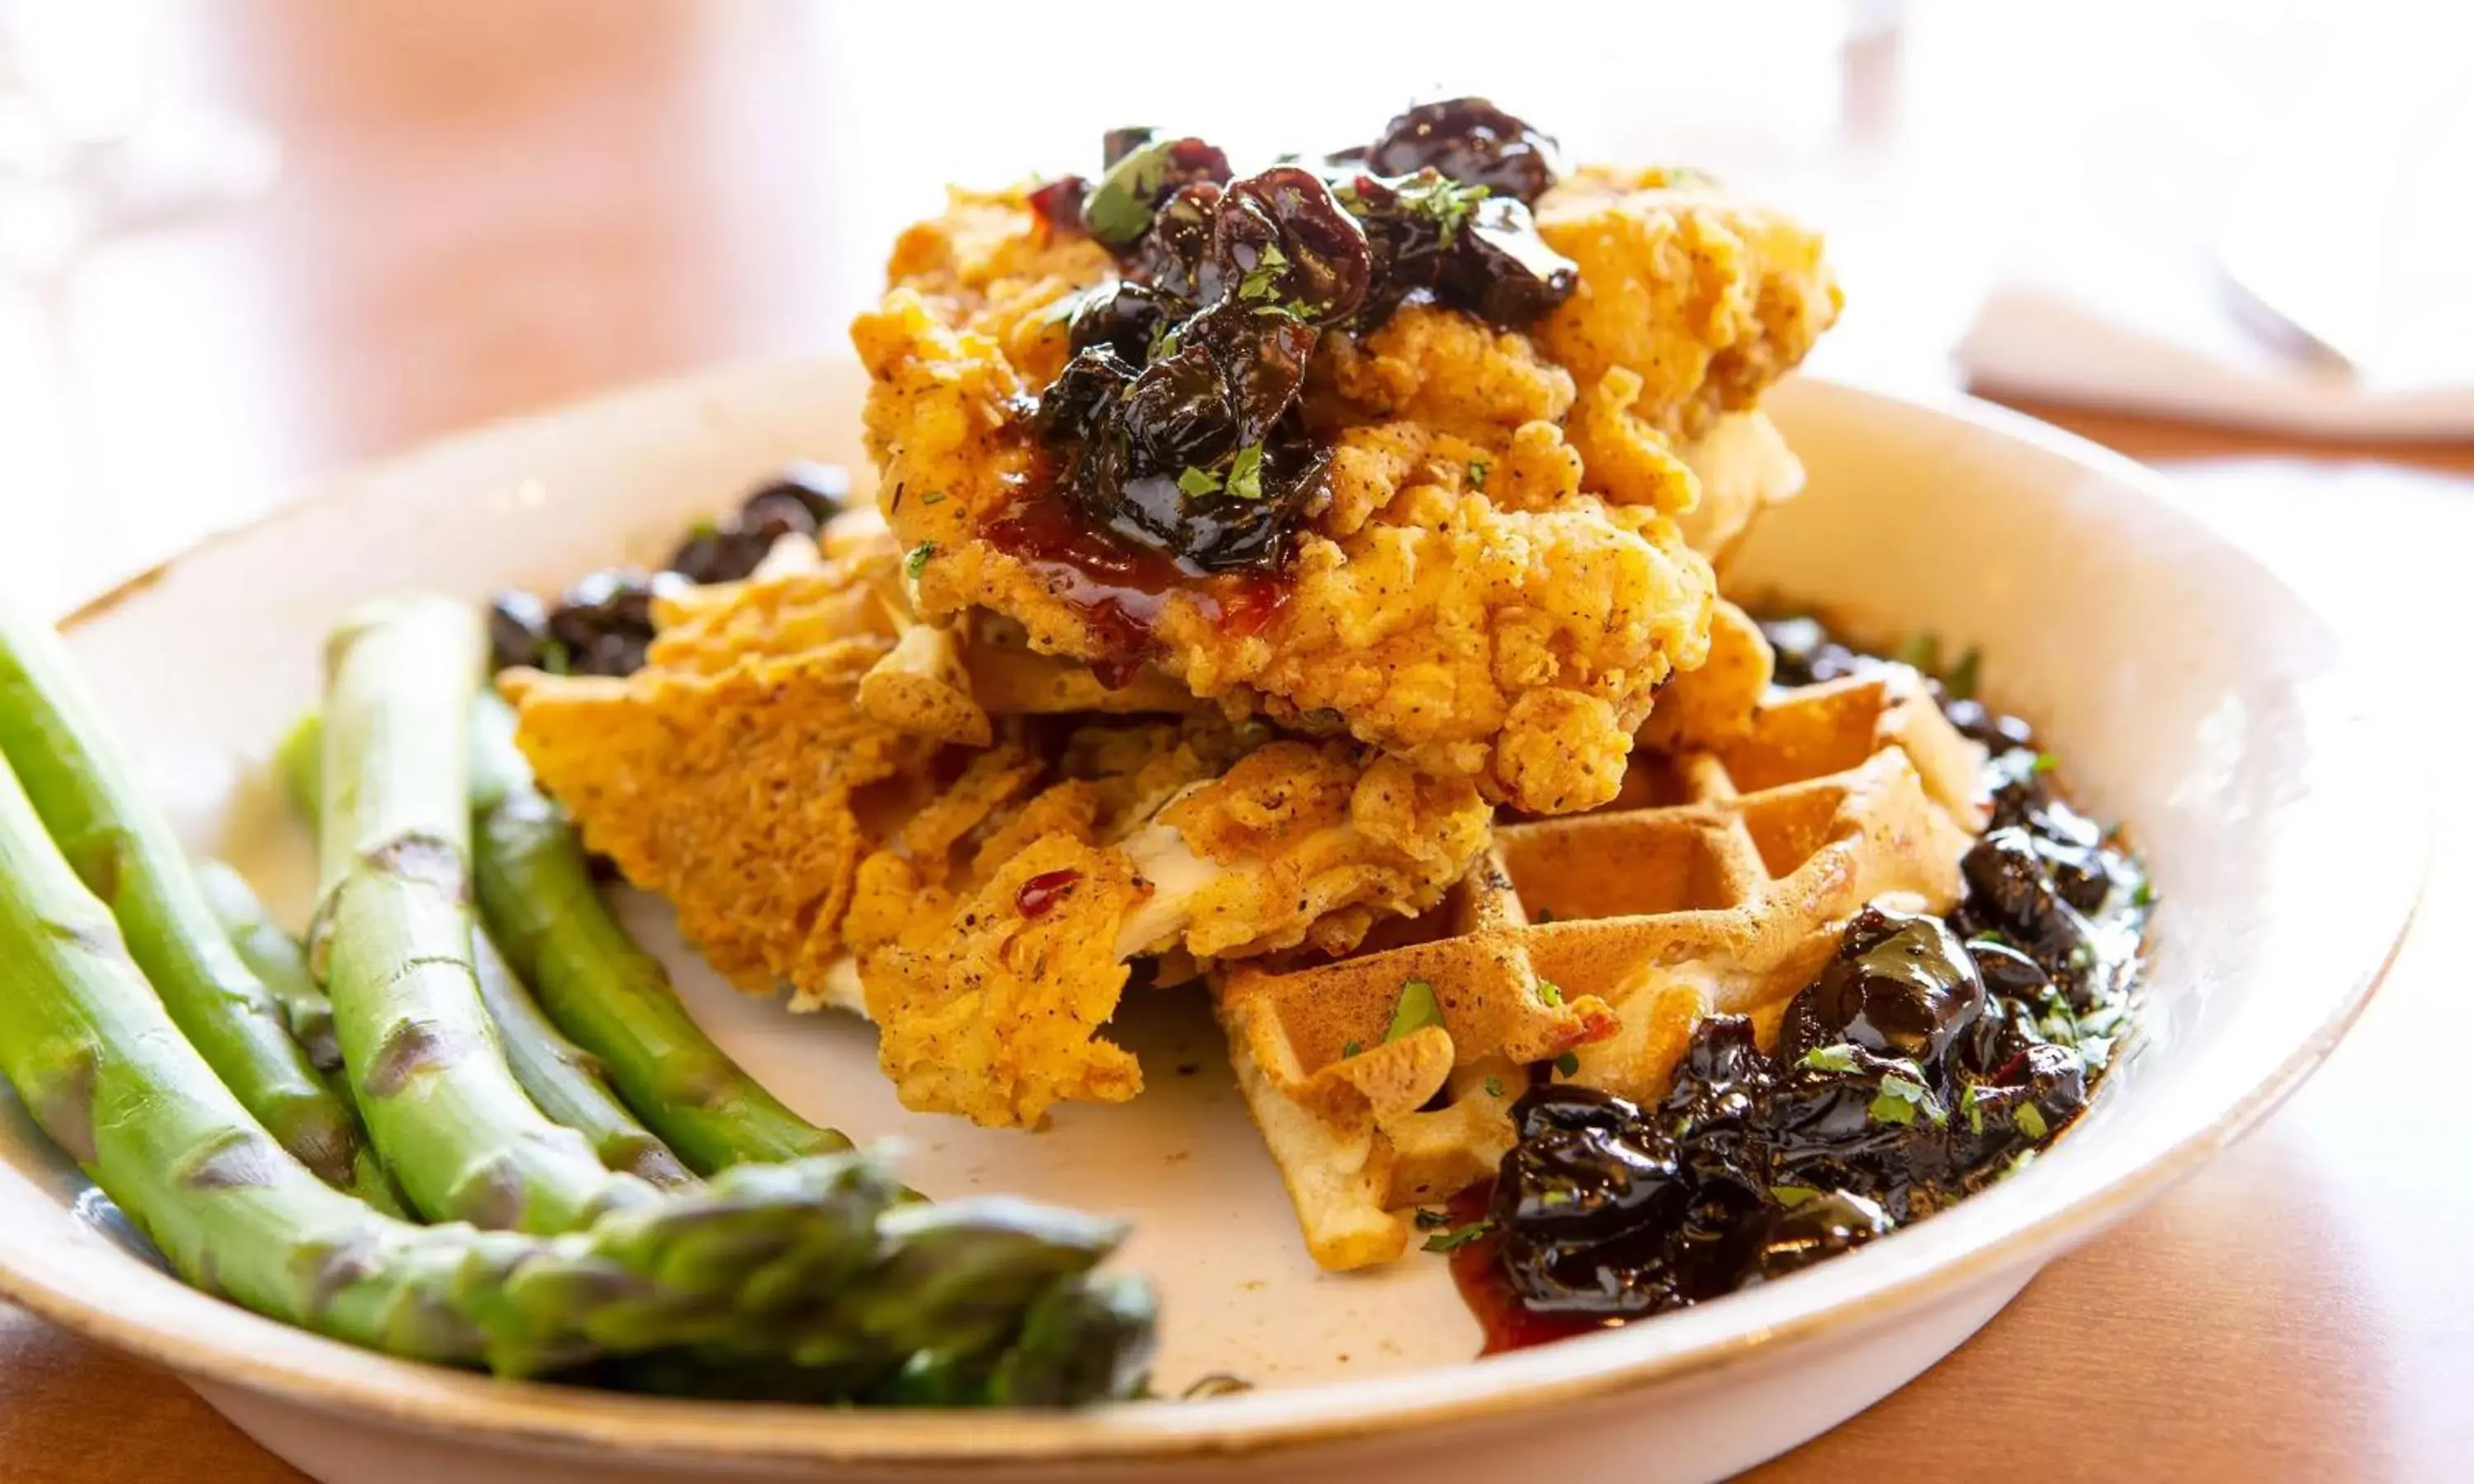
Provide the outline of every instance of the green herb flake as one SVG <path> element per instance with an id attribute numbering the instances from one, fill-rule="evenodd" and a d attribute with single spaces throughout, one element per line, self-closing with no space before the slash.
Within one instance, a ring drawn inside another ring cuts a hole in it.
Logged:
<path id="1" fill-rule="evenodd" d="M 1483 1084 L 1486 1094 L 1492 1098 L 1501 1098 L 1504 1094 L 1504 1084 L 1498 1075 L 1488 1075 Z"/>
<path id="2" fill-rule="evenodd" d="M 1831 1072 L 1853 1073 L 1860 1069 L 1858 1049 L 1852 1042 L 1840 1042 L 1834 1044 L 1817 1047 L 1805 1054 L 1800 1063 L 1805 1067 Z"/>
<path id="3" fill-rule="evenodd" d="M 1343 1049 L 1343 1059 L 1354 1058 L 1362 1053 L 1362 1042 L 1355 1039 L 1349 1039 L 1345 1043 Z"/>
<path id="4" fill-rule="evenodd" d="M 1884 1073 L 1880 1083 L 1878 1093 L 1868 1109 L 1868 1113 L 1875 1121 L 1900 1125 L 1910 1125 L 1920 1113 L 1934 1125 L 1946 1121 L 1947 1113 L 1919 1076 L 1911 1076 L 1903 1070 Z"/>
<path id="5" fill-rule="evenodd" d="M 2044 752 L 2040 752 L 2035 756 L 2031 764 L 2030 771 L 2035 774 L 2050 773 L 2058 765 L 2053 754 Z"/>
<path id="6" fill-rule="evenodd" d="M 2004 947 L 2010 946 L 2009 941 L 2002 933 L 1996 929 L 1986 929 L 1977 934 L 1969 943 L 1982 943 Z"/>
<path id="7" fill-rule="evenodd" d="M 2022 1151 L 2009 1161 L 1998 1178 L 2003 1180 L 2012 1178 L 2023 1172 L 2034 1162 L 2039 1152 L 2032 1148 Z"/>
<path id="8" fill-rule="evenodd" d="M 1821 1192 L 1813 1187 L 1785 1185 L 1770 1186 L 1770 1194 L 1783 1208 L 1792 1209 L 1819 1196 Z"/>
<path id="9" fill-rule="evenodd" d="M 1164 317 L 1154 328 L 1146 352 L 1146 362 L 1155 362 L 1176 354 L 1181 342 L 1178 327 Z"/>
<path id="10" fill-rule="evenodd" d="M 1535 982 L 1534 993 L 1541 1004 L 1551 1008 L 1560 1007 L 1564 1004 L 1564 996 L 1559 986 L 1552 981 L 1540 978 Z"/>
<path id="11" fill-rule="evenodd" d="M 1188 467 L 1177 477 L 1176 484 L 1179 490 L 1189 496 L 1199 497 L 1218 492 L 1222 488 L 1222 481 L 1218 475 L 1202 468 Z"/>
<path id="12" fill-rule="evenodd" d="M 926 506 L 934 506 L 942 502 L 947 498 L 946 492 L 940 490 L 927 492 L 921 498 L 921 505 Z"/>
<path id="13" fill-rule="evenodd" d="M 1430 1253 L 1448 1254 L 1480 1238 L 1494 1230 L 1491 1218 L 1482 1218 L 1463 1226 L 1436 1233 L 1428 1237 L 1422 1245 L 1422 1250 Z"/>
<path id="14" fill-rule="evenodd" d="M 1567 1050 L 1554 1060 L 1554 1065 L 1557 1072 L 1567 1080 L 1577 1076 L 1579 1069 L 1579 1063 L 1576 1053 Z"/>
<path id="15" fill-rule="evenodd" d="M 2050 1130 L 2048 1123 L 2035 1104 L 2031 1102 L 2022 1102 L 2015 1114 L 2015 1123 L 2020 1132 L 2032 1140 L 2043 1140 L 2048 1137 Z"/>
<path id="16" fill-rule="evenodd" d="M 1443 1023 L 1438 999 L 1431 983 L 1420 979 L 1411 979 L 1403 984 L 1391 1024 L 1384 1038 L 1386 1043 L 1400 1040 L 1429 1026 L 1441 1027 Z"/>
<path id="17" fill-rule="evenodd" d="M 909 577 L 914 581 L 919 578 L 929 561 L 936 549 L 934 543 L 923 541 L 910 549 L 905 560 L 905 570 Z"/>
<path id="18" fill-rule="evenodd" d="M 1420 1208 L 1414 1212 L 1414 1222 L 1419 1231 L 1435 1231 L 1451 1225 L 1453 1219 L 1447 1211 L 1440 1209 Z"/>
<path id="19" fill-rule="evenodd" d="M 545 641 L 540 652 L 538 667 L 547 674 L 565 676 L 571 674 L 571 655 L 570 649 L 563 641 L 552 638 Z"/>
<path id="20" fill-rule="evenodd" d="M 1491 470 L 1490 465 L 1485 460 L 1470 460 L 1467 466 L 1467 475 L 1470 488 L 1481 492 L 1486 490 L 1488 477 Z"/>
<path id="21" fill-rule="evenodd" d="M 2147 909 L 2153 906 L 2157 898 L 2152 881 L 2143 877 L 2134 889 L 2129 899 L 2134 908 Z"/>
<path id="22" fill-rule="evenodd" d="M 1262 444 L 1250 443 L 1240 449 L 1234 459 L 1226 482 L 1226 492 L 1240 499 L 1258 500 L 1262 497 L 1261 480 L 1264 452 Z"/>
<path id="23" fill-rule="evenodd" d="M 1397 197 L 1401 206 L 1431 221 L 1442 238 L 1448 239 L 1457 234 L 1478 203 L 1492 193 L 1484 185 L 1465 185 L 1438 174 L 1420 176 L 1398 185 Z"/>
<path id="24" fill-rule="evenodd" d="M 1260 302 L 1273 300 L 1277 292 L 1280 272 L 1292 265 L 1284 253 L 1274 242 L 1264 248 L 1254 267 L 1248 269 L 1241 278 L 1237 293 L 1238 299 L 1248 302 Z"/>
<path id="25" fill-rule="evenodd" d="M 690 528 L 691 539 L 709 539 L 718 535 L 719 530 L 718 523 L 714 516 L 706 515 L 696 519 Z"/>
<path id="26" fill-rule="evenodd" d="M 1083 203 L 1082 222 L 1093 237 L 1111 248 L 1128 245 L 1150 228 L 1156 209 L 1154 202 L 1165 180 L 1175 140 L 1163 138 L 1130 152 L 1107 171 Z"/>
<path id="27" fill-rule="evenodd" d="M 1979 1136 L 1983 1133 L 1983 1106 L 1997 1095 L 1990 1086 L 1978 1084 L 1970 1086 L 1966 1090 L 1963 1106 L 1971 1133 Z"/>

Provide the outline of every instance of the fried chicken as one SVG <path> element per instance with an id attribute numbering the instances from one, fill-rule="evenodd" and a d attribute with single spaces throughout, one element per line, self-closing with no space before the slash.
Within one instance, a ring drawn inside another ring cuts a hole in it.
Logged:
<path id="1" fill-rule="evenodd" d="M 1126 1101 L 1142 1088 L 1134 1059 L 1102 1034 L 1138 957 L 1168 953 L 1194 960 L 1252 955 L 1309 944 L 1335 952 L 1354 945 L 1378 918 L 1432 907 L 1488 841 L 1491 812 L 1467 782 L 1421 778 L 1405 765 L 1342 742 L 1264 741 L 1213 719 L 1086 726 L 1053 750 L 1007 746 L 976 757 L 962 778 L 861 865 L 844 936 L 858 957 L 868 1015 L 881 1026 L 880 1063 L 909 1108 L 956 1113 L 991 1126 L 1035 1126 L 1057 1100 Z"/>
<path id="2" fill-rule="evenodd" d="M 1558 423 L 1572 405 L 1571 378 L 1515 335 L 1493 333 L 1456 312 L 1410 305 L 1360 348 L 1327 336 L 1330 363 L 1309 372 L 1315 418 L 1336 441 L 1329 497 L 1300 534 L 1276 605 L 1247 606 L 1241 581 L 1209 578 L 1123 599 L 1143 609 L 1152 659 L 1198 696 L 1316 732 L 1351 734 L 1437 776 L 1470 778 L 1488 797 L 1541 813 L 1588 807 L 1612 794 L 1628 742 L 1666 675 L 1701 661 L 1714 584 L 1706 561 L 1686 547 L 1673 517 L 1696 497 L 1690 469 L 1656 442 L 1639 455 L 1660 465 L 1666 487 L 1645 498 L 1611 499 L 1584 489 L 1582 461 Z M 1023 206 L 1012 238 L 989 234 L 985 198 L 971 198 L 966 218 L 916 228 L 908 240 L 939 242 L 934 284 L 896 261 L 896 287 L 853 327 L 854 341 L 873 379 L 866 422 L 889 522 L 917 563 L 921 612 L 943 623 L 983 607 L 1021 623 L 1032 649 L 1092 661 L 1115 658 L 1117 641 L 1093 616 L 1087 580 L 1065 565 L 1007 548 L 988 529 L 1016 510 L 1038 475 L 1022 417 L 1063 354 L 1063 320 L 1079 283 L 1073 275 L 1009 276 L 998 268 L 1031 258 L 1047 227 Z M 945 292 L 946 280 L 986 282 L 978 293 Z"/>

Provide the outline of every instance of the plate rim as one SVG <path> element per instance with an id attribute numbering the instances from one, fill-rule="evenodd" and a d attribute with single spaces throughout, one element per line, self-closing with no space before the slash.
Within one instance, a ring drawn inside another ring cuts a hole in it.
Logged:
<path id="1" fill-rule="evenodd" d="M 164 1329 L 43 1280 L 0 1248 L 0 1296 L 77 1334 L 203 1381 L 371 1424 L 455 1428 L 471 1441 L 585 1453 L 622 1450 L 678 1460 L 933 1466 L 1248 1455 L 1346 1439 L 1361 1440 L 1599 1399 L 1693 1375 L 1714 1375 L 1832 1333 L 1856 1333 L 2019 1265 L 2040 1261 L 2111 1224 L 2185 1178 L 2278 1107 L 2341 1042 L 2391 969 L 2422 900 L 2438 829 L 2428 819 L 2416 826 L 2421 848 L 2389 868 L 2399 878 L 2382 885 L 2375 919 L 2343 947 L 2346 980 L 2319 1022 L 2209 1121 L 2138 1163 L 2097 1180 L 2078 1203 L 2036 1215 L 1837 1302 L 1806 1300 L 1761 1327 L 1742 1326 L 1699 1344 L 1652 1348 L 1647 1328 L 1611 1331 L 1511 1355 L 1219 1400 L 1202 1406 L 1119 1405 L 1068 1414 L 926 1411 L 852 1411 L 632 1397 L 484 1376 L 386 1356 L 236 1309 L 219 1337 Z M 2378 714 L 2353 644 L 2321 607 L 2227 533 L 2191 513 L 2163 474 L 2072 433 L 1956 391 L 1899 395 L 1824 378 L 1801 377 L 1788 394 L 1843 396 L 1955 420 L 2101 475 L 2180 514 L 2259 573 L 2335 641 L 2326 678 Z M 349 494 L 375 474 L 520 427 L 639 399 L 668 399 L 817 366 L 820 359 L 744 363 L 655 381 L 455 432 L 321 479 L 254 518 L 218 531 L 79 605 L 59 622 L 65 633 L 94 620 L 202 554 Z M 259 1325 L 279 1332 L 285 1344 L 253 1347 Z"/>

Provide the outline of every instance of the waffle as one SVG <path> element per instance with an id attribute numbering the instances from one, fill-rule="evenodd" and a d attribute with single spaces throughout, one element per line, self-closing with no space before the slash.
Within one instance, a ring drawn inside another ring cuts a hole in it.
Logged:
<path id="1" fill-rule="evenodd" d="M 1818 973 L 1846 920 L 1864 902 L 1900 893 L 1943 911 L 1958 893 L 1957 859 L 1983 821 L 1979 749 L 1951 730 L 1914 671 L 1890 666 L 1867 675 L 1766 695 L 1733 742 L 1636 755 L 1618 800 L 1586 815 L 1499 823 L 1491 854 L 1433 911 L 1384 941 L 1339 961 L 1229 966 L 1215 975 L 1215 994 L 1243 1093 L 1282 1172 L 1314 1259 L 1328 1269 L 1355 1268 L 1399 1257 L 1411 1234 L 1402 1209 L 1446 1198 L 1490 1174 L 1515 1138 L 1507 1113 L 1537 1063 L 1572 1052 L 1575 1079 L 1634 1096 L 1658 1096 L 1697 1020 L 1712 1013 L 1749 1014 L 1767 1037 L 1794 993 Z M 1441 1021 L 1388 1040 L 1411 982 L 1429 984 Z"/>

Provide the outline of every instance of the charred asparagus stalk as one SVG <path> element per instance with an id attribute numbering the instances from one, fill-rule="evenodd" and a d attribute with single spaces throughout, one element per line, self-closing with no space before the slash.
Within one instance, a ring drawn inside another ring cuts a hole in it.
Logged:
<path id="1" fill-rule="evenodd" d="M 585 1231 L 554 1237 L 399 1222 L 323 1184 L 270 1137 L 179 1032 L 136 969 L 112 916 L 82 883 L 45 831 L 13 774 L 0 768 L 0 1068 L 40 1123 L 190 1281 L 278 1319 L 398 1355 L 536 1375 L 615 1355 L 678 1351 L 743 1357 L 839 1356 L 846 1374 L 873 1381 L 914 1363 L 888 1337 L 942 1348 L 983 1344 L 989 1306 L 1013 1313 L 996 1364 L 1056 1367 L 1060 1379 L 1123 1370 L 1106 1354 L 1059 1356 L 1011 1340 L 1047 1335 L 1028 1323 L 1114 1245 L 1117 1228 L 1070 1216 L 954 1209 L 934 1236 L 903 1227 L 900 1185 L 869 1157 L 856 1154 L 728 1171 L 709 1187 L 603 1215 Z M 898 1281 L 919 1295 L 910 1306 L 878 1290 Z M 1130 1357 L 1141 1346 L 1105 1340 Z"/>
<path id="2" fill-rule="evenodd" d="M 327 716 L 321 772 L 319 906 L 310 930 L 310 961 L 331 998 L 338 1037 L 372 1137 L 415 1207 L 431 1218 L 547 1233 L 579 1229 L 608 1210 L 654 1201 L 648 1183 L 605 1169 L 581 1135 L 546 1118 L 514 1079 L 475 978 L 468 853 L 469 705 L 484 656 L 481 623 L 470 607 L 446 597 L 415 596 L 376 605 L 355 614 L 329 639 Z"/>
<path id="3" fill-rule="evenodd" d="M 328 1184 L 353 1191 L 382 1209 L 400 1209 L 386 1171 L 368 1147 L 352 1106 L 329 1088 L 294 1034 L 283 1005 L 235 950 L 206 900 L 168 821 L 141 789 L 49 628 L 0 606 L 0 753 L 50 833 L 86 885 L 107 903 L 134 957 L 181 1030 L 240 1101 L 287 1151 Z"/>
<path id="4" fill-rule="evenodd" d="M 293 1039 L 337 1096 L 350 1100 L 350 1086 L 334 1033 L 331 1007 L 311 974 L 298 942 L 272 919 L 251 884 L 235 869 L 219 860 L 198 859 L 192 867 L 200 890 L 236 953 L 275 997 Z"/>
<path id="5" fill-rule="evenodd" d="M 475 924 L 473 946 L 477 987 L 515 1079 L 534 1104 L 553 1121 L 581 1133 L 606 1168 L 640 1177 L 660 1187 L 673 1187 L 693 1182 L 675 1155 L 618 1100 L 599 1061 L 570 1041 L 553 1026 L 483 926 Z M 322 731 L 315 712 L 292 730 L 279 751 L 278 762 L 287 795 L 315 828 L 319 805 Z M 292 963 L 305 982 L 308 976 L 305 961 L 292 948 Z M 323 1009 L 327 1001 L 312 982 L 308 987 Z M 247 895 L 247 884 L 234 878 L 237 893 Z"/>
<path id="6" fill-rule="evenodd" d="M 558 1033 L 486 931 L 476 923 L 472 944 L 481 1000 L 497 1029 L 515 1079 L 539 1109 L 554 1122 L 580 1133 L 606 1168 L 636 1176 L 660 1188 L 692 1185 L 696 1181 L 667 1146 L 648 1131 L 612 1091 L 600 1062 Z"/>
<path id="7" fill-rule="evenodd" d="M 611 917 L 595 888 L 585 856 L 564 816 L 539 789 L 514 740 L 515 714 L 495 696 L 483 695 L 476 706 L 473 754 L 476 879 L 489 926 L 557 1027 L 602 1061 L 622 1096 L 692 1168 L 707 1173 L 735 1164 L 777 1161 L 847 1148 L 843 1135 L 804 1121 L 747 1074 L 691 1018 L 659 961 L 640 947 Z"/>
<path id="8" fill-rule="evenodd" d="M 474 705 L 473 769 L 475 879 L 489 931 L 557 1029 L 602 1064 L 624 1101 L 694 1170 L 707 1174 L 740 1162 L 764 1162 L 848 1148 L 844 1136 L 800 1118 L 737 1065 L 690 1017 L 660 962 L 638 946 L 603 905 L 585 856 L 560 811 L 539 789 L 513 739 L 515 717 L 503 702 L 485 692 Z M 316 816 L 324 719 L 314 711 L 298 722 L 278 749 L 277 763 L 285 791 L 307 815 Z"/>

